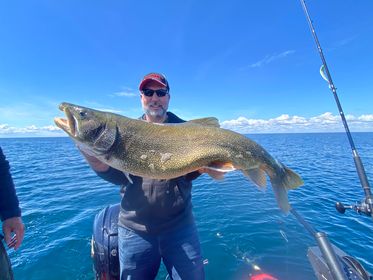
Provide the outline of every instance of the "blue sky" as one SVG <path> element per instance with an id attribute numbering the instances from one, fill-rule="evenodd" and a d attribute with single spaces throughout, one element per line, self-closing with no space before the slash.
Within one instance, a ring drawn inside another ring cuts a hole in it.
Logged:
<path id="1" fill-rule="evenodd" d="M 134 118 L 142 114 L 137 87 L 142 77 L 148 72 L 157 71 L 167 75 L 171 88 L 170 110 L 186 119 L 213 116 L 217 117 L 223 126 L 244 133 L 339 131 L 343 131 L 336 105 L 326 83 L 318 73 L 321 62 L 300 3 L 296 0 L 269 0 L 255 1 L 241 0 L 219 1 L 133 1 L 74 1 L 45 1 L 1 1 L 0 9 L 0 137 L 29 136 L 53 136 L 65 135 L 54 126 L 53 117 L 62 115 L 57 106 L 64 101 L 98 109 L 113 111 Z M 352 131 L 373 131 L 373 82 L 373 35 L 373 2 L 369 0 L 322 1 L 308 0 L 307 4 L 342 104 Z"/>

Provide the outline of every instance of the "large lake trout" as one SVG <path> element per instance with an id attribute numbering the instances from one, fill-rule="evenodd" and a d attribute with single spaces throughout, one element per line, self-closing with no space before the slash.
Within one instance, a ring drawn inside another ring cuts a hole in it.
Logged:
<path id="1" fill-rule="evenodd" d="M 266 184 L 266 174 L 269 176 L 279 207 L 287 213 L 290 209 L 287 196 L 287 190 L 296 188 L 303 184 L 302 178 L 294 172 L 275 159 L 257 143 L 238 133 L 220 128 L 217 118 L 210 118 L 198 119 L 179 124 L 157 124 L 129 118 L 116 114 L 91 109 L 63 102 L 59 107 L 66 115 L 66 119 L 60 118 L 55 118 L 56 125 L 65 131 L 77 144 L 84 151 L 95 156 L 103 162 L 121 171 L 143 177 L 158 179 L 171 179 L 204 168 L 225 172 L 240 170 L 259 187 L 264 188 Z"/>

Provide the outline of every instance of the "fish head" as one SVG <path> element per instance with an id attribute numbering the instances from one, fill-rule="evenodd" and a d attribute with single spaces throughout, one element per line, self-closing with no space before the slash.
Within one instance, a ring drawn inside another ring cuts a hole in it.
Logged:
<path id="1" fill-rule="evenodd" d="M 111 148 L 114 143 L 117 136 L 117 132 L 116 125 L 111 121 L 110 114 L 105 112 L 100 111 L 64 102 L 59 105 L 59 109 L 65 113 L 67 119 L 61 118 L 55 118 L 54 120 L 56 125 L 67 133 L 74 141 L 78 142 L 79 146 L 87 149 L 96 153 L 96 154 L 103 153 Z"/>

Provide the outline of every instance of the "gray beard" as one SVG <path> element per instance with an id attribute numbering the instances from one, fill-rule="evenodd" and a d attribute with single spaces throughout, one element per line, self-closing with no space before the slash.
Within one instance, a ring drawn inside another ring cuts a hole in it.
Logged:
<path id="1" fill-rule="evenodd" d="M 146 108 L 144 107 L 143 109 L 145 114 L 149 115 L 153 117 L 160 118 L 166 115 L 166 110 L 163 108 L 161 108 L 157 110 L 151 110 L 150 108 Z"/>

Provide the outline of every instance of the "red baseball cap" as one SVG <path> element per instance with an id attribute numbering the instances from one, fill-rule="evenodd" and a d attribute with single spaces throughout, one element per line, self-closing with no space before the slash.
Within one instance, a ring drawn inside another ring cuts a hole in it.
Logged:
<path id="1" fill-rule="evenodd" d="M 169 90 L 169 86 L 168 82 L 165 77 L 165 76 L 159 73 L 150 73 L 146 75 L 145 75 L 141 82 L 139 86 L 139 90 L 141 91 L 148 82 L 152 81 L 156 82 L 161 85 L 165 87 Z"/>

